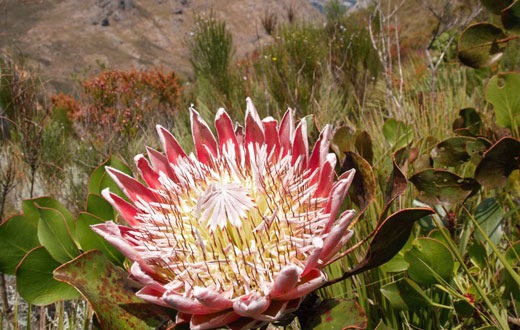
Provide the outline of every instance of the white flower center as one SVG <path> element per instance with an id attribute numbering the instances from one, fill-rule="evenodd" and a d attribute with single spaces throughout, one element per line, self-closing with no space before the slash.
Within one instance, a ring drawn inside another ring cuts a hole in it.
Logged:
<path id="1" fill-rule="evenodd" d="M 244 219 L 247 218 L 248 211 L 255 205 L 248 195 L 247 189 L 240 185 L 235 183 L 222 184 L 216 183 L 211 183 L 203 193 L 199 196 L 194 209 L 194 215 L 198 218 L 201 223 L 205 223 L 211 232 L 215 231 L 216 227 L 223 229 L 228 223 L 236 227 L 240 228 Z"/>

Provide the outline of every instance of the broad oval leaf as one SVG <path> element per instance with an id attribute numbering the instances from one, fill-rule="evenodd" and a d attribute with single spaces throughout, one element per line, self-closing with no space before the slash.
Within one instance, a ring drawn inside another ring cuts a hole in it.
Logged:
<path id="1" fill-rule="evenodd" d="M 60 300 L 67 300 L 74 299 L 80 296 L 79 292 L 68 284 L 57 281 L 53 278 L 53 271 L 60 265 L 48 252 L 43 246 L 39 246 L 28 252 L 16 269 L 16 283 L 18 291 L 23 298 L 29 302 L 36 305 L 45 305 L 53 303 Z"/>
<path id="2" fill-rule="evenodd" d="M 416 238 L 412 244 L 412 249 L 406 252 L 404 256 L 409 265 L 407 272 L 411 279 L 420 284 L 429 284 L 442 283 L 443 280 L 448 281 L 453 276 L 454 264 L 453 256 L 447 247 L 438 240 L 427 237 Z"/>
<path id="3" fill-rule="evenodd" d="M 74 221 L 69 220 L 59 211 L 57 209 L 38 207 L 40 215 L 40 219 L 38 225 L 38 238 L 41 243 L 55 260 L 61 263 L 67 262 L 80 254 L 72 235 L 75 231 L 75 226 Z"/>
<path id="4" fill-rule="evenodd" d="M 128 273 L 108 261 L 101 251 L 92 250 L 83 254 L 71 261 L 61 266 L 54 271 L 54 277 L 58 280 L 68 283 L 76 288 L 89 302 L 93 308 L 100 324 L 101 328 L 115 330 L 140 329 L 155 329 L 165 322 L 168 318 L 164 311 L 158 306 L 146 303 L 135 295 L 132 282 L 128 278 Z"/>
<path id="5" fill-rule="evenodd" d="M 95 216 L 105 220 L 115 220 L 115 215 L 114 210 L 110 203 L 101 196 L 96 194 L 90 193 L 87 197 L 87 212 Z"/>
<path id="6" fill-rule="evenodd" d="M 392 147 L 397 148 L 401 148 L 407 146 L 413 139 L 413 132 L 412 127 L 402 122 L 395 119 L 388 119 L 384 124 L 382 130 L 383 130 L 383 134 L 386 140 Z"/>
<path id="7" fill-rule="evenodd" d="M 32 249 L 40 245 L 37 234 L 38 219 L 25 217 L 21 215 L 17 215 L 10 218 L 0 225 L 0 272 L 7 274 L 14 274 L 16 267 L 25 255 Z"/>
<path id="8" fill-rule="evenodd" d="M 463 178 L 449 171 L 433 169 L 428 169 L 417 173 L 410 178 L 410 180 L 419 192 L 418 199 L 423 202 L 433 205 L 448 205 L 460 202 L 464 200 L 477 192 L 480 187 L 477 181 L 471 178 Z"/>
<path id="9" fill-rule="evenodd" d="M 520 73 L 510 72 L 512 73 L 503 73 L 493 76 L 487 84 L 485 95 L 487 101 L 493 104 L 497 124 L 503 127 L 509 128 L 518 133 L 520 126 Z"/>
<path id="10" fill-rule="evenodd" d="M 40 218 L 40 213 L 39 208 L 44 207 L 58 210 L 67 220 L 69 222 L 73 221 L 73 216 L 68 209 L 55 199 L 49 196 L 44 196 L 31 199 L 27 199 L 22 202 L 23 213 L 26 218 L 30 218 L 36 221 Z"/>
<path id="11" fill-rule="evenodd" d="M 96 224 L 104 222 L 105 220 L 88 213 L 80 213 L 77 219 L 75 236 L 82 250 L 85 251 L 96 249 L 102 251 L 109 260 L 116 265 L 121 266 L 123 265 L 124 257 L 120 252 L 99 235 L 92 231 L 90 226 Z"/>
<path id="12" fill-rule="evenodd" d="M 506 184 L 509 176 L 514 170 L 520 169 L 520 141 L 511 137 L 504 137 L 497 142 L 490 148 L 485 153 L 481 161 L 475 171 L 475 177 L 480 184 L 488 189 L 501 187 Z"/>
<path id="13" fill-rule="evenodd" d="M 433 209 L 427 208 L 409 208 L 397 212 L 391 215 L 383 221 L 378 227 L 369 247 L 367 255 L 365 259 L 369 268 L 373 268 L 383 264 L 393 258 L 401 249 L 407 241 L 411 232 L 412 227 L 415 221 L 434 213 Z"/>
<path id="14" fill-rule="evenodd" d="M 502 30 L 496 26 L 488 23 L 478 23 L 469 26 L 464 30 L 459 38 L 458 45 L 458 56 L 461 62 L 466 65 L 475 68 L 479 68 L 492 66 L 500 60 L 503 54 L 505 45 L 507 41 L 506 36 Z"/>

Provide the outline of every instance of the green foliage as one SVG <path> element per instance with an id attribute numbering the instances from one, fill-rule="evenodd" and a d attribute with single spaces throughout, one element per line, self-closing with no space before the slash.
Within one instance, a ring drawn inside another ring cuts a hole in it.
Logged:
<path id="1" fill-rule="evenodd" d="M 238 108 L 246 97 L 242 83 L 242 78 L 232 62 L 234 52 L 232 35 L 228 30 L 225 22 L 216 18 L 212 11 L 208 16 L 197 16 L 193 33 L 186 41 L 189 53 L 189 58 L 197 83 L 199 103 L 210 108 L 216 108 L 225 106 L 232 111 Z"/>
<path id="2" fill-rule="evenodd" d="M 32 304 L 45 305 L 61 300 L 73 299 L 79 296 L 78 292 L 67 284 L 56 281 L 53 277 L 53 271 L 58 267 L 81 255 L 82 251 L 97 249 L 116 265 L 122 266 L 124 260 L 123 256 L 103 239 L 91 231 L 90 225 L 103 222 L 111 215 L 113 220 L 115 215 L 110 205 L 99 196 L 100 191 L 116 184 L 104 172 L 104 165 L 108 164 L 123 171 L 128 171 L 128 167 L 115 158 L 111 158 L 94 171 L 89 183 L 90 194 L 88 199 L 87 210 L 92 213 L 82 213 L 76 218 L 59 202 L 55 199 L 50 197 L 41 197 L 23 201 L 23 214 L 15 216 L 0 225 L 0 247 L 5 252 L 0 257 L 0 272 L 16 275 L 18 289 L 22 297 Z"/>
<path id="3" fill-rule="evenodd" d="M 520 73 L 503 73 L 495 76 L 490 79 L 486 89 L 486 100 L 491 103 L 494 107 L 496 117 L 496 121 L 500 126 L 508 128 L 513 132 L 513 135 L 518 137 L 520 133 L 520 95 L 517 90 L 520 90 Z"/>

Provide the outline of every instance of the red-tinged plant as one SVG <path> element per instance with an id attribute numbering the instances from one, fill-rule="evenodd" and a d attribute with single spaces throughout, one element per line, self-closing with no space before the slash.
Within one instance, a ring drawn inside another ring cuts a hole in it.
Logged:
<path id="1" fill-rule="evenodd" d="M 103 72 L 98 76 L 82 83 L 83 93 L 82 106 L 76 117 L 86 128 L 95 127 L 97 136 L 101 131 L 104 142 L 112 140 L 115 134 L 127 138 L 135 137 L 139 130 L 146 127 L 146 123 L 160 118 L 162 122 L 168 122 L 173 116 L 178 108 L 179 102 L 180 87 L 176 76 L 173 72 L 165 73 L 157 69 L 146 71 L 135 70 L 127 71 L 111 70 Z"/>

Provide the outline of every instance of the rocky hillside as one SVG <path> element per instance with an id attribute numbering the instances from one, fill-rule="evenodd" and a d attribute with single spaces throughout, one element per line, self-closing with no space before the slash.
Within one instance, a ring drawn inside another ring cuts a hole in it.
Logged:
<path id="1" fill-rule="evenodd" d="M 270 38 L 263 30 L 261 19 L 267 12 L 276 14 L 279 21 L 286 20 L 289 12 L 294 12 L 297 19 L 316 19 L 321 15 L 307 0 L 96 0 L 5 0 L 0 3 L 0 49 L 5 53 L 25 57 L 30 65 L 38 71 L 42 77 L 58 90 L 69 90 L 72 77 L 96 72 L 102 66 L 113 68 L 147 67 L 155 65 L 175 70 L 182 76 L 189 76 L 190 70 L 185 41 L 193 27 L 196 16 L 209 13 L 212 9 L 217 17 L 226 21 L 229 29 L 233 34 L 237 57 L 245 56 L 256 48 L 268 43 Z"/>

